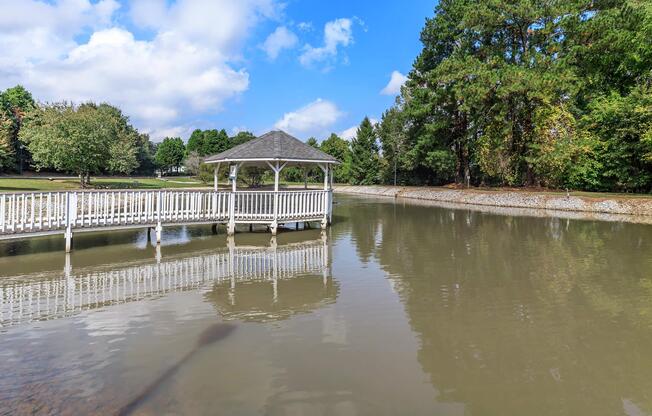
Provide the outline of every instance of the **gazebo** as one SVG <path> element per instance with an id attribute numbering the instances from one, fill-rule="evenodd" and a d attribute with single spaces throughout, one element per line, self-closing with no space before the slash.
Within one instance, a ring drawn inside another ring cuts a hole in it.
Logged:
<path id="1" fill-rule="evenodd" d="M 228 225 L 229 234 L 235 233 L 235 223 L 263 223 L 269 225 L 272 234 L 276 234 L 279 223 L 321 221 L 323 229 L 330 222 L 332 199 L 332 168 L 340 162 L 335 158 L 307 144 L 283 131 L 275 130 L 223 152 L 203 159 L 205 164 L 214 164 L 214 190 L 218 192 L 218 176 L 221 165 L 229 165 L 229 179 L 231 183 L 231 191 L 234 195 L 232 210 L 234 214 Z M 324 174 L 323 190 L 279 189 L 280 173 L 286 167 L 294 166 L 306 168 L 317 165 Z M 260 190 L 238 190 L 237 185 L 238 172 L 245 166 L 269 168 L 274 172 L 274 191 Z"/>

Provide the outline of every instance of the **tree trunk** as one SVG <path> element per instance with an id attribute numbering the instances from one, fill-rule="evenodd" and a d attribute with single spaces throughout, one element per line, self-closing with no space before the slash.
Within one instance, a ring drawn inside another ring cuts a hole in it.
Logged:
<path id="1" fill-rule="evenodd" d="M 397 184 L 397 156 L 395 152 L 394 157 L 394 186 L 398 185 Z"/>

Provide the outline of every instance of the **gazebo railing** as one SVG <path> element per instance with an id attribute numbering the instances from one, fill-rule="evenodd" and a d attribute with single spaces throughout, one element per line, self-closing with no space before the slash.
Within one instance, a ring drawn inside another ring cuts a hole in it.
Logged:
<path id="1" fill-rule="evenodd" d="M 286 220 L 317 219 L 322 217 L 327 213 L 326 205 L 329 200 L 330 191 L 318 190 L 310 190 L 308 191 L 239 191 L 235 193 L 235 218 L 236 222 L 248 220 L 259 221 L 275 220 L 282 221 Z M 274 210 L 275 203 L 278 208 Z"/>
<path id="2" fill-rule="evenodd" d="M 332 197 L 331 190 L 264 191 L 190 191 L 186 190 L 172 191 L 144 190 L 138 191 L 125 190 L 121 191 L 95 191 L 39 192 L 0 194 L 0 239 L 18 235 L 65 231 L 67 242 L 71 237 L 72 230 L 82 229 L 97 229 L 105 227 L 150 226 L 157 228 L 157 240 L 160 241 L 160 229 L 164 224 L 187 223 L 225 223 L 229 225 L 229 233 L 234 232 L 235 223 L 269 223 L 274 234 L 279 223 L 299 221 L 323 221 L 323 225 L 329 220 Z"/>

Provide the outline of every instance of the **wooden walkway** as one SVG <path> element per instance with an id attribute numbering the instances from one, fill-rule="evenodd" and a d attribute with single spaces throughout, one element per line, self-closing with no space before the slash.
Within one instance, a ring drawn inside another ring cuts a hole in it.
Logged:
<path id="1" fill-rule="evenodd" d="M 229 236 L 235 233 L 235 224 L 267 224 L 274 236 L 280 224 L 319 221 L 324 229 L 331 220 L 332 190 L 262 191 L 220 191 L 186 190 L 172 191 L 122 190 L 115 191 L 32 192 L 0 194 L 0 239 L 33 236 L 63 232 L 66 240 L 66 251 L 70 251 L 73 232 L 103 229 L 118 229 L 130 227 L 150 227 L 156 230 L 156 241 L 160 242 L 163 225 L 200 223 L 226 224 Z"/>

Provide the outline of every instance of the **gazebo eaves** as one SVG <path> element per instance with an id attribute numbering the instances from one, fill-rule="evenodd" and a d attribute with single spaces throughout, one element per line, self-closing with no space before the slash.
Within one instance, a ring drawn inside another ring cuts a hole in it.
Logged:
<path id="1" fill-rule="evenodd" d="M 309 159 L 280 158 L 279 158 L 225 158 L 221 159 L 206 159 L 203 163 L 210 164 L 224 163 L 253 162 L 276 162 L 274 161 L 283 162 L 303 163 L 324 164 L 341 164 L 340 160 L 331 160 Z"/>

